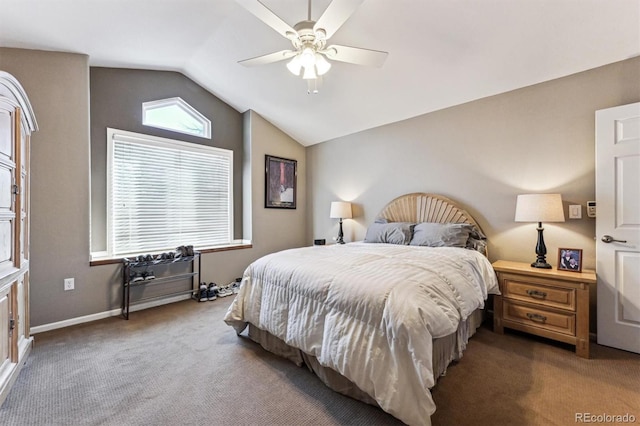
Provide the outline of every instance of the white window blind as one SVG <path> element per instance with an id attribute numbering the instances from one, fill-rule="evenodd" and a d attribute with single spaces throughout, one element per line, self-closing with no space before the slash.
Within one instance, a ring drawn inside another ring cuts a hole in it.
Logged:
<path id="1" fill-rule="evenodd" d="M 107 130 L 108 147 L 107 212 L 108 253 L 113 256 L 158 252 L 172 250 L 181 245 L 191 245 L 198 248 L 230 243 L 232 238 L 232 175 L 233 151 L 112 129 Z"/>

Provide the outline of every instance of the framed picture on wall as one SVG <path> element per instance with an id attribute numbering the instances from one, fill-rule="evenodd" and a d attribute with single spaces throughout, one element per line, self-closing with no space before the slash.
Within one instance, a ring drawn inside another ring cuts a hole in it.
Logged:
<path id="1" fill-rule="evenodd" d="M 582 268 L 582 249 L 564 248 L 559 248 L 559 253 L 558 264 L 557 269 L 560 270 L 576 272 L 581 272 Z"/>
<path id="2" fill-rule="evenodd" d="M 275 208 L 296 209 L 297 175 L 297 161 L 268 155 L 265 155 L 265 162 L 266 177 L 265 182 L 265 208 Z"/>

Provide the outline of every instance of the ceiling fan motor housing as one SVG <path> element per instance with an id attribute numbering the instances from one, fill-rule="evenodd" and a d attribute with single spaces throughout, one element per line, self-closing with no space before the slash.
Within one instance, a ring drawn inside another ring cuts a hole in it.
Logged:
<path id="1" fill-rule="evenodd" d="M 307 20 L 297 23 L 294 27 L 297 33 L 297 34 L 290 38 L 295 48 L 299 50 L 306 48 L 311 48 L 315 51 L 323 50 L 326 43 L 326 32 L 322 29 L 314 30 L 315 22 L 316 21 Z"/>

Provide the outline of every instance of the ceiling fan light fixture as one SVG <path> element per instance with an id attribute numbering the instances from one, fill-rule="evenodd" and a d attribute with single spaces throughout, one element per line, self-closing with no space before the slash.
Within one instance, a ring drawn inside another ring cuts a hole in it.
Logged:
<path id="1" fill-rule="evenodd" d="M 315 65 L 316 59 L 315 54 L 315 50 L 310 47 L 305 47 L 298 56 L 300 57 L 300 61 L 302 65 L 306 68 L 305 69 L 314 65 Z"/>
<path id="2" fill-rule="evenodd" d="M 317 74 L 321 76 L 325 74 L 329 71 L 331 67 L 331 63 L 325 59 L 323 55 L 316 53 L 315 56 L 315 62 L 317 70 Z"/>
<path id="3" fill-rule="evenodd" d="M 300 55 L 297 55 L 292 58 L 292 60 L 288 62 L 286 66 L 291 73 L 297 76 L 299 76 L 301 71 L 302 65 L 300 58 Z"/>
<path id="4" fill-rule="evenodd" d="M 303 79 L 308 80 L 317 78 L 317 75 L 315 71 L 315 66 L 312 64 L 304 67 L 304 70 Z"/>

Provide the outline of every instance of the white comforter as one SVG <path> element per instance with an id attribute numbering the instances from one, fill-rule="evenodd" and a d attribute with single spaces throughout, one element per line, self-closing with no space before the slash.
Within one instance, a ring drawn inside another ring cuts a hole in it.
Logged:
<path id="1" fill-rule="evenodd" d="M 489 261 L 478 252 L 459 248 L 436 248 L 383 244 L 351 243 L 344 245 L 319 246 L 288 250 L 268 255 L 256 261 L 247 268 L 238 294 L 225 316 L 225 321 L 239 333 L 250 323 L 280 338 L 288 344 L 316 357 L 322 365 L 338 371 L 375 399 L 384 410 L 410 425 L 428 425 L 435 408 L 429 389 L 435 384 L 432 369 L 432 339 L 455 333 L 459 323 L 484 304 L 488 293 L 498 293 L 497 279 Z"/>

